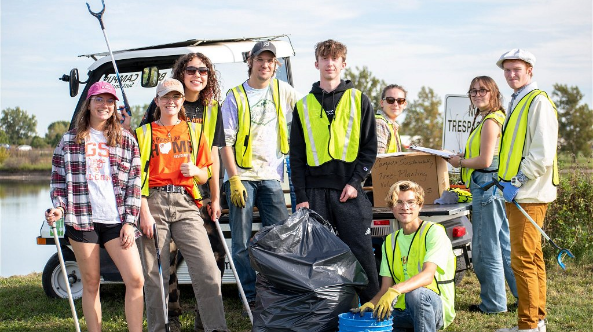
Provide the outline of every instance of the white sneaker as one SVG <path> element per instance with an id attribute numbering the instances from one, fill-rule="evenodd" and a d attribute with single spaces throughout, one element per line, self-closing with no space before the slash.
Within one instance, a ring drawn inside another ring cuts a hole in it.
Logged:
<path id="1" fill-rule="evenodd" d="M 515 326 L 511 328 L 507 328 L 501 329 L 496 330 L 496 332 L 540 332 L 539 327 L 539 325 L 538 324 L 538 328 L 530 329 L 518 329 L 518 326 Z"/>
<path id="2" fill-rule="evenodd" d="M 531 329 L 523 329 L 519 330 L 517 325 L 511 328 L 499 329 L 495 331 L 498 332 L 547 332 L 546 324 L 546 320 L 539 320 L 537 328 Z"/>

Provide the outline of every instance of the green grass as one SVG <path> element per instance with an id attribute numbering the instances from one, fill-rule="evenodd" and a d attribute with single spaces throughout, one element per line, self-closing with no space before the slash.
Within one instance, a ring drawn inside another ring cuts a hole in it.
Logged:
<path id="1" fill-rule="evenodd" d="M 67 299 L 53 299 L 47 298 L 41 287 L 41 273 L 18 277 L 0 278 L 0 331 L 18 332 L 23 331 L 73 331 L 73 323 Z M 568 269 L 565 273 L 554 263 L 548 263 L 548 331 L 560 331 L 581 332 L 590 331 L 593 324 L 593 264 L 576 265 L 568 257 L 565 261 Z M 474 274 L 469 272 L 457 289 L 456 307 L 457 317 L 447 331 L 469 332 L 493 331 L 499 328 L 516 326 L 516 313 L 509 313 L 494 315 L 486 315 L 468 312 L 469 305 L 479 303 L 479 284 Z M 124 289 L 123 285 L 103 285 L 101 291 L 104 331 L 126 331 L 123 303 Z M 251 327 L 248 318 L 241 317 L 241 304 L 238 298 L 236 286 L 224 285 L 223 292 L 227 321 L 231 331 L 250 331 Z M 193 331 L 194 301 L 191 287 L 182 285 L 182 305 L 184 313 L 181 317 L 183 331 Z M 75 300 L 82 330 L 86 329 L 80 300 Z"/>

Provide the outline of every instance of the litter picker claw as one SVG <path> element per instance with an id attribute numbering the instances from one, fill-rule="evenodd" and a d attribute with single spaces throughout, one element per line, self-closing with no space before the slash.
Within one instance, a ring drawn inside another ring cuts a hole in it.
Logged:
<path id="1" fill-rule="evenodd" d="M 91 11 L 90 4 L 86 3 L 89 13 L 94 16 L 98 19 L 107 44 L 108 49 L 118 82 L 120 89 L 122 93 L 124 104 L 125 109 L 128 116 L 131 116 L 131 109 L 128 102 L 121 80 L 119 73 L 109 42 L 104 25 L 102 20 L 102 16 L 105 10 L 105 5 L 104 0 L 102 0 L 103 9 L 99 12 L 95 12 Z"/>

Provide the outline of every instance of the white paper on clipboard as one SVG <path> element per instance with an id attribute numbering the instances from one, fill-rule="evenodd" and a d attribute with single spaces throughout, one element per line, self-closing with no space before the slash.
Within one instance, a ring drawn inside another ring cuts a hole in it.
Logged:
<path id="1" fill-rule="evenodd" d="M 453 153 L 448 152 L 441 150 L 437 150 L 429 148 L 422 147 L 416 146 L 410 146 L 410 149 L 417 151 L 423 152 L 434 155 L 442 157 L 446 159 L 450 158 L 450 157 L 456 155 Z"/>

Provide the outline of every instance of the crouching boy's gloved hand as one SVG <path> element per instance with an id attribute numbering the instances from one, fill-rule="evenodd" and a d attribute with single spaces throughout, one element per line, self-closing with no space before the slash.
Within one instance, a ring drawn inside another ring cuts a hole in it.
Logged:
<path id="1" fill-rule="evenodd" d="M 390 316 L 397 298 L 401 293 L 394 288 L 390 287 L 385 294 L 381 297 L 376 306 L 374 310 L 374 316 L 382 320 L 386 319 Z"/>
<path id="2" fill-rule="evenodd" d="M 360 316 L 363 316 L 365 312 L 370 311 L 374 311 L 375 307 L 373 303 L 369 302 L 367 302 L 361 306 L 357 308 L 352 308 L 350 311 L 354 313 L 360 313 Z"/>
<path id="3" fill-rule="evenodd" d="M 247 196 L 247 192 L 238 175 L 236 175 L 229 178 L 231 195 L 231 202 L 236 206 L 241 208 L 245 208 L 245 200 Z"/>

